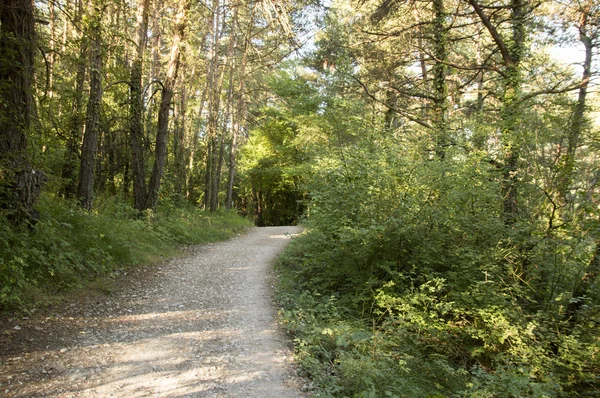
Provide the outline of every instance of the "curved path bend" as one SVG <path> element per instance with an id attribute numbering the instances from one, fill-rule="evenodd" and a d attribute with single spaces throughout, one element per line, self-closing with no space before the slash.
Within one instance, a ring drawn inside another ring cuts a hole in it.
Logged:
<path id="1" fill-rule="evenodd" d="M 84 300 L 71 304 L 52 316 L 8 319 L 0 327 L 0 396 L 15 397 L 262 397 L 292 398 L 302 397 L 301 382 L 291 372 L 291 354 L 277 328 L 271 294 L 270 272 L 272 262 L 293 235 L 301 231 L 296 227 L 253 228 L 249 233 L 225 242 L 193 247 L 189 256 L 167 262 L 160 266 L 136 271 L 124 277 L 127 285 L 111 296 Z"/>

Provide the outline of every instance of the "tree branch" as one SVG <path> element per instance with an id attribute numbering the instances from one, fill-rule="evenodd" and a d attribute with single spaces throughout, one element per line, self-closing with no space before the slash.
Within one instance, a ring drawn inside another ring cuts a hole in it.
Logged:
<path id="1" fill-rule="evenodd" d="M 401 115 L 405 117 L 409 120 L 429 129 L 433 127 L 424 121 L 416 118 L 412 116 L 407 113 L 389 105 L 375 97 L 369 90 L 367 86 L 360 80 L 356 77 L 350 74 L 346 73 L 342 71 L 337 68 L 334 69 L 341 74 L 349 77 L 358 83 L 369 97 L 378 103 L 384 106 L 390 110 Z"/>
<path id="2" fill-rule="evenodd" d="M 489 18 L 486 16 L 481 7 L 477 2 L 477 0 L 467 0 L 477 14 L 497 45 L 502 55 L 502 57 L 506 66 L 510 66 L 513 62 L 508 49 L 504 41 L 495 27 L 491 22 Z"/>
<path id="3" fill-rule="evenodd" d="M 537 96 L 547 94 L 559 94 L 580 89 L 582 87 L 588 83 L 588 81 L 583 81 L 579 83 L 568 87 L 560 88 L 555 87 L 550 89 L 542 90 L 533 92 L 523 96 L 520 99 L 521 102 L 523 102 Z"/>

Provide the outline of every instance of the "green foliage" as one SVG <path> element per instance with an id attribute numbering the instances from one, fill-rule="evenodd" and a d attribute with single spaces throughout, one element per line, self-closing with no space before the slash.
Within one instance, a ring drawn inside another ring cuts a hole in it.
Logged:
<path id="1" fill-rule="evenodd" d="M 295 170 L 305 195 L 307 233 L 293 243 L 278 264 L 281 320 L 295 339 L 298 361 L 314 383 L 317 396 L 356 397 L 565 397 L 598 396 L 600 367 L 600 244 L 598 204 L 597 126 L 590 117 L 589 96 L 581 90 L 576 101 L 568 86 L 586 82 L 544 53 L 548 42 L 561 37 L 556 26 L 543 26 L 555 18 L 573 26 L 576 16 L 594 44 L 599 38 L 582 17 L 597 15 L 597 11 L 576 6 L 571 16 L 557 12 L 557 3 L 548 3 L 546 8 L 506 1 L 497 9 L 488 1 L 416 3 L 392 1 L 361 2 L 333 1 L 315 37 L 316 49 L 304 62 L 311 66 L 274 74 L 270 85 L 274 98 L 260 113 L 262 125 L 253 132 L 246 160 L 254 186 L 279 186 L 285 170 Z"/>
<path id="2" fill-rule="evenodd" d="M 445 396 L 446 392 L 463 388 L 467 379 L 467 372 L 451 363 L 441 355 L 421 345 L 419 339 L 408 330 L 403 330 L 394 322 L 379 325 L 376 319 L 369 321 L 348 310 L 342 296 L 335 294 L 328 296 L 294 287 L 296 274 L 289 272 L 288 266 L 293 267 L 301 251 L 310 249 L 310 234 L 297 242 L 282 256 L 278 298 L 283 307 L 280 313 L 283 324 L 294 339 L 297 351 L 297 359 L 302 368 L 311 379 L 320 396 L 339 397 L 362 397 Z"/>
<path id="3" fill-rule="evenodd" d="M 309 148 L 316 143 L 311 136 L 319 131 L 311 126 L 318 108 L 320 99 L 304 77 L 297 75 L 293 72 L 280 71 L 270 79 L 269 84 L 275 94 L 285 98 L 291 105 L 262 109 L 257 125 L 251 132 L 251 137 L 242 150 L 240 162 L 240 194 L 244 199 L 244 212 L 253 219 L 256 225 L 260 226 L 297 224 L 303 211 L 301 202 L 306 198 L 305 183 L 309 158 Z"/>
<path id="4" fill-rule="evenodd" d="M 588 326 L 571 332 L 563 314 L 578 274 L 573 272 L 591 260 L 590 240 L 561 234 L 548 235 L 544 221 L 506 226 L 502 219 L 498 171 L 480 153 L 450 153 L 444 162 L 396 157 L 396 153 L 409 153 L 402 143 L 373 133 L 365 140 L 360 139 L 314 162 L 309 188 L 311 195 L 307 234 L 294 242 L 278 264 L 282 322 L 295 338 L 298 360 L 322 396 L 352 397 L 391 396 L 548 397 L 593 394 L 597 382 L 599 335 Z M 589 309 L 590 325 L 596 325 L 597 313 Z"/>
<path id="5" fill-rule="evenodd" d="M 35 300 L 47 300 L 47 296 L 84 285 L 99 277 L 105 276 L 124 268 L 151 263 L 176 252 L 178 246 L 223 240 L 243 230 L 248 226 L 248 222 L 233 213 L 225 212 L 209 214 L 190 207 L 180 208 L 165 204 L 156 215 L 147 211 L 142 218 L 135 217 L 135 212 L 130 206 L 113 197 L 104 198 L 97 201 L 97 212 L 82 211 L 76 203 L 70 203 L 44 195 L 37 204 L 42 217 L 33 229 L 11 227 L 4 219 L 1 223 L 0 246 L 0 308 L 23 308 L 38 304 Z"/>
<path id="6" fill-rule="evenodd" d="M 242 155 L 240 180 L 246 189 L 240 193 L 248 199 L 249 204 L 245 211 L 247 215 L 254 219 L 255 224 L 259 226 L 280 225 L 289 225 L 296 224 L 300 215 L 299 202 L 304 197 L 304 193 L 300 187 L 301 177 L 301 167 L 296 166 L 299 151 L 286 147 L 285 141 L 293 140 L 294 130 L 287 121 L 278 119 L 277 115 L 271 115 L 265 122 L 263 126 L 259 131 L 255 131 L 253 136 L 245 147 Z"/>

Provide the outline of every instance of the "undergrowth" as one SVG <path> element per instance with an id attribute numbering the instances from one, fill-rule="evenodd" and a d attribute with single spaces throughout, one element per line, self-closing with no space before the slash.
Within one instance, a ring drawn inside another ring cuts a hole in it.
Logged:
<path id="1" fill-rule="evenodd" d="M 574 289 L 584 275 L 592 281 L 591 266 L 597 266 L 597 242 L 585 225 L 598 228 L 596 220 L 566 223 L 556 230 L 549 229 L 547 219 L 523 216 L 510 225 L 503 220 L 497 172 L 476 154 L 462 155 L 439 162 L 396 157 L 404 149 L 387 140 L 390 148 L 367 141 L 340 155 L 328 154 L 316 163 L 309 186 L 311 194 L 310 213 L 305 222 L 307 233 L 291 243 L 278 262 L 281 320 L 294 339 L 298 361 L 315 386 L 315 393 L 322 397 L 600 397 L 600 305 L 600 287 L 596 279 L 583 294 Z"/>
<path id="2" fill-rule="evenodd" d="M 454 365 L 443 356 L 420 344 L 418 334 L 412 334 L 410 330 L 401 330 L 391 323 L 385 325 L 380 318 L 369 316 L 370 308 L 357 306 L 358 301 L 366 305 L 364 298 L 354 295 L 350 297 L 343 292 L 330 290 L 317 274 L 310 275 L 306 272 L 314 250 L 325 249 L 322 241 L 309 234 L 294 240 L 277 262 L 277 298 L 280 308 L 280 320 L 294 342 L 297 362 L 304 374 L 312 380 L 314 396 L 327 397 L 444 397 L 441 391 L 460 390 L 466 386 L 468 372 Z"/>
<path id="3" fill-rule="evenodd" d="M 152 263 L 164 257 L 174 255 L 181 246 L 224 240 L 244 230 L 250 225 L 248 221 L 231 212 L 219 212 L 211 214 L 192 207 L 176 207 L 166 202 L 155 213 L 147 212 L 140 218 L 129 205 L 114 197 L 98 199 L 94 212 L 83 211 L 74 203 L 44 195 L 35 203 L 42 217 L 33 228 L 11 226 L 6 220 L 0 219 L 0 310 L 22 310 L 50 302 L 60 294 L 90 285 L 100 278 L 109 276 L 125 268 Z"/>
<path id="4" fill-rule="evenodd" d="M 277 263 L 277 298 L 280 309 L 280 321 L 294 342 L 297 363 L 305 376 L 312 380 L 313 395 L 321 397 L 428 397 L 548 397 L 567 396 L 550 370 L 558 368 L 555 362 L 542 363 L 550 358 L 533 335 L 527 340 L 527 332 L 501 318 L 501 309 L 496 308 L 497 314 L 482 314 L 478 316 L 457 304 L 444 302 L 435 298 L 443 284 L 430 283 L 420 289 L 408 291 L 404 294 L 393 294 L 385 288 L 373 290 L 373 295 L 346 292 L 330 288 L 322 275 L 327 267 L 325 263 L 316 264 L 314 253 L 325 249 L 322 237 L 310 233 L 295 240 L 286 250 Z M 523 346 L 512 349 L 493 339 L 514 332 L 513 340 L 523 339 Z M 384 310 L 386 306 L 395 307 L 396 311 Z M 320 265 L 322 273 L 317 270 Z"/>

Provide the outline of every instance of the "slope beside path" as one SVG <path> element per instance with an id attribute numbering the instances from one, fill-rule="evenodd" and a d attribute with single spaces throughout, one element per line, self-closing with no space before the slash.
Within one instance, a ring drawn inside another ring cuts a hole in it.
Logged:
<path id="1" fill-rule="evenodd" d="M 294 234 L 301 231 L 298 227 L 253 228 L 250 233 L 225 242 L 194 247 L 188 257 L 170 261 L 159 267 L 135 271 L 123 278 L 128 284 L 111 296 L 84 300 L 49 316 L 7 319 L 0 328 L 0 396 L 19 397 L 301 397 L 301 383 L 291 372 L 291 353 L 277 330 L 271 294 L 270 273 L 272 262 Z"/>

